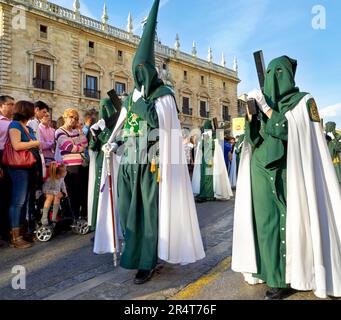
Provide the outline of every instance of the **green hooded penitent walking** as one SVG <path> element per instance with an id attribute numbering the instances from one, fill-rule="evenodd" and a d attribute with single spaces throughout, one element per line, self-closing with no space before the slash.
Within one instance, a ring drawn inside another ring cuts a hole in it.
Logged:
<path id="1" fill-rule="evenodd" d="M 99 120 L 103 119 L 105 123 L 103 130 L 97 126 L 96 129 L 91 129 L 92 133 L 91 138 L 89 144 L 89 149 L 94 153 L 90 156 L 95 156 L 95 175 L 94 188 L 90 191 L 89 198 L 93 199 L 92 206 L 93 207 L 88 210 L 92 210 L 90 215 L 91 221 L 89 221 L 91 231 L 94 231 L 96 227 L 99 196 L 101 185 L 102 167 L 103 163 L 104 155 L 102 148 L 108 141 L 111 135 L 116 123 L 118 114 L 110 98 L 105 98 L 100 101 L 99 112 Z"/>
<path id="2" fill-rule="evenodd" d="M 264 281 L 272 288 L 287 288 L 285 279 L 286 235 L 285 231 L 286 221 L 286 187 L 288 124 L 285 113 L 295 107 L 306 94 L 299 92 L 294 80 L 297 65 L 295 60 L 283 56 L 272 61 L 268 66 L 265 80 L 264 95 L 268 105 L 273 111 L 270 119 L 262 112 L 252 118 L 252 122 L 246 121 L 245 139 L 253 146 L 253 152 L 251 163 L 251 176 L 252 198 L 254 214 L 255 236 L 258 274 L 254 276 Z"/>
<path id="3" fill-rule="evenodd" d="M 337 174 L 338 180 L 341 186 L 341 161 L 340 157 L 341 151 L 341 135 L 337 134 L 336 131 L 336 123 L 334 122 L 328 122 L 325 127 L 326 129 L 326 134 L 330 133 L 334 136 L 328 141 L 328 147 L 330 154 L 332 158 L 333 164 Z"/>
<path id="4" fill-rule="evenodd" d="M 149 276 L 147 272 L 155 268 L 157 261 L 158 233 L 158 200 L 159 190 L 158 179 L 157 154 L 153 154 L 150 162 L 147 156 L 155 142 L 148 142 L 146 138 L 152 130 L 159 127 L 158 117 L 155 105 L 155 99 L 168 94 L 173 95 L 171 89 L 167 88 L 159 78 L 155 66 L 154 45 L 159 1 L 155 1 L 145 25 L 142 37 L 134 59 L 132 67 L 135 89 L 126 100 L 124 106 L 127 110 L 127 117 L 120 138 L 127 147 L 123 162 L 121 162 L 118 174 L 118 204 L 121 224 L 124 235 L 124 244 L 120 264 L 123 268 L 140 270 L 134 282 L 143 283 Z M 136 158 L 132 160 L 131 154 Z"/>
<path id="5" fill-rule="evenodd" d="M 213 158 L 215 145 L 214 140 L 213 133 L 213 128 L 211 120 L 206 120 L 203 128 L 205 132 L 202 136 L 202 142 L 200 145 L 202 152 L 201 169 L 200 192 L 195 198 L 198 202 L 205 201 L 211 201 L 215 200 L 213 184 Z"/>

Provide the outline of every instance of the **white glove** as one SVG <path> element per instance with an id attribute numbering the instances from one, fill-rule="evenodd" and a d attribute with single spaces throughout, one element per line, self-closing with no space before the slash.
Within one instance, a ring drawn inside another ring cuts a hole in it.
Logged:
<path id="1" fill-rule="evenodd" d="M 99 127 L 102 131 L 106 128 L 106 124 L 104 119 L 100 119 L 97 123 Z"/>
<path id="2" fill-rule="evenodd" d="M 96 136 L 95 131 L 101 129 L 103 131 L 105 129 L 106 125 L 105 126 L 105 121 L 104 119 L 100 119 L 100 120 L 90 127 L 90 130 L 92 134 L 95 137 Z"/>
<path id="3" fill-rule="evenodd" d="M 142 97 L 144 97 L 144 86 L 142 86 L 141 91 L 139 91 L 135 88 L 134 92 L 133 93 L 133 98 L 132 98 L 134 103 L 139 99 Z"/>
<path id="4" fill-rule="evenodd" d="M 141 92 L 136 89 L 135 89 L 133 93 L 133 95 L 132 99 L 134 103 L 140 98 L 142 97 L 142 96 Z"/>
<path id="5" fill-rule="evenodd" d="M 259 107 L 262 111 L 263 113 L 267 113 L 271 108 L 269 107 L 263 94 L 261 90 L 253 90 L 247 95 L 248 97 L 248 99 L 254 99 L 256 100 Z"/>
<path id="6" fill-rule="evenodd" d="M 103 153 L 104 151 L 105 156 L 110 156 L 110 155 L 113 151 L 114 153 L 116 152 L 118 148 L 118 144 L 116 143 L 106 143 L 102 148 Z"/>

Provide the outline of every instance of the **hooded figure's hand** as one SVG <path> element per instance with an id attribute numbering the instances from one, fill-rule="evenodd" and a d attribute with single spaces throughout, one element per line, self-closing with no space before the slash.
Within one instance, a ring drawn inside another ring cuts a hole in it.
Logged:
<path id="1" fill-rule="evenodd" d="M 135 90 L 134 90 L 132 99 L 134 103 L 142 97 L 143 99 L 144 97 L 144 85 L 142 85 L 141 91 L 138 91 L 135 87 Z"/>
<path id="2" fill-rule="evenodd" d="M 104 119 L 100 119 L 99 121 L 94 124 L 90 127 L 90 130 L 93 136 L 96 137 L 97 135 L 95 131 L 98 131 L 100 129 L 103 131 L 105 127 L 105 123 Z M 103 125 L 104 123 L 104 127 Z"/>
<path id="3" fill-rule="evenodd" d="M 110 157 L 110 155 L 113 151 L 115 154 L 118 148 L 118 144 L 114 142 L 115 143 L 106 143 L 102 148 L 102 150 L 104 154 L 106 157 Z"/>
<path id="4" fill-rule="evenodd" d="M 260 109 L 263 113 L 267 114 L 268 111 L 272 109 L 268 106 L 268 105 L 264 96 L 261 90 L 252 90 L 248 95 L 248 99 L 255 99 L 257 103 L 258 104 Z"/>

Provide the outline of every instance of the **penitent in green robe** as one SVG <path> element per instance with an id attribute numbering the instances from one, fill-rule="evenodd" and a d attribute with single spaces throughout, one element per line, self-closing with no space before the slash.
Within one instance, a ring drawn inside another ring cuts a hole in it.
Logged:
<path id="1" fill-rule="evenodd" d="M 202 160 L 200 168 L 200 172 L 201 176 L 200 181 L 200 192 L 195 198 L 196 200 L 201 201 L 211 201 L 215 200 L 213 182 L 213 162 L 214 150 L 215 146 L 213 138 L 207 135 L 203 135 L 202 143 L 200 145 L 202 152 Z"/>
<path id="2" fill-rule="evenodd" d="M 95 131 L 96 136 L 91 136 L 91 139 L 89 143 L 89 149 L 97 153 L 96 160 L 96 166 L 95 185 L 94 189 L 92 213 L 92 218 L 90 230 L 93 231 L 95 230 L 97 221 L 97 215 L 99 196 L 101 185 L 102 165 L 103 167 L 104 154 L 102 148 L 108 141 L 111 135 L 116 123 L 117 113 L 110 99 L 106 98 L 101 100 L 100 104 L 99 113 L 99 119 L 105 119 L 107 126 L 102 132 L 101 130 Z"/>
<path id="3" fill-rule="evenodd" d="M 123 133 L 120 138 L 124 141 L 126 148 L 125 153 L 120 165 L 118 173 L 117 189 L 118 193 L 118 205 L 121 224 L 124 236 L 124 245 L 122 249 L 122 254 L 120 262 L 121 267 L 128 269 L 135 269 L 150 270 L 155 268 L 157 262 L 158 232 L 158 211 L 159 185 L 157 180 L 158 174 L 158 165 L 156 164 L 155 171 L 152 170 L 151 159 L 146 157 L 148 153 L 152 154 L 149 149 L 154 146 L 155 142 L 147 142 L 145 146 L 143 140 L 138 138 L 141 136 L 149 136 L 150 131 L 159 127 L 158 115 L 155 106 L 155 100 L 159 97 L 169 94 L 173 94 L 171 90 L 161 85 L 153 94 L 151 98 L 146 101 L 140 98 L 136 103 L 132 102 L 131 96 L 126 100 L 124 106 L 128 111 Z M 135 161 L 132 163 L 130 154 L 136 154 Z M 140 121 L 144 121 L 146 125 L 142 125 Z M 155 154 L 156 163 L 158 154 Z M 134 141 L 133 145 L 130 144 Z"/>
<path id="4" fill-rule="evenodd" d="M 264 94 L 268 104 L 272 108 L 273 112 L 270 119 L 260 111 L 258 116 L 253 116 L 252 123 L 246 122 L 245 138 L 252 145 L 253 151 L 251 162 L 251 181 L 253 210 L 257 265 L 257 272 L 254 276 L 266 282 L 272 288 L 283 288 L 288 287 L 285 280 L 286 252 L 286 217 L 287 155 L 288 125 L 285 113 L 295 107 L 306 94 L 300 92 L 295 86 L 294 77 L 296 69 L 296 61 L 285 56 L 273 60 L 269 65 L 266 76 Z"/>
<path id="5" fill-rule="evenodd" d="M 340 157 L 341 149 L 341 142 L 339 141 L 341 138 L 341 136 L 335 133 L 334 134 L 335 138 L 328 142 L 328 147 L 330 154 L 332 158 L 333 164 L 337 174 L 338 180 L 341 186 L 341 161 Z"/>

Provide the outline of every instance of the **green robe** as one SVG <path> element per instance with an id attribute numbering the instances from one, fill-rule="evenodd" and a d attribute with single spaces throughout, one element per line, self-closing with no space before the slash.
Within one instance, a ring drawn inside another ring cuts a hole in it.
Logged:
<path id="1" fill-rule="evenodd" d="M 136 157 L 137 163 L 125 163 L 121 161 L 118 173 L 117 189 L 118 197 L 118 206 L 121 225 L 124 236 L 124 244 L 120 264 L 123 268 L 130 269 L 137 269 L 150 270 L 155 268 L 157 262 L 158 232 L 158 200 L 159 196 L 158 171 L 157 164 L 154 173 L 151 169 L 152 165 L 150 160 L 147 159 L 147 154 L 154 143 L 149 141 L 146 146 L 137 138 L 133 151 L 130 146 L 124 153 L 128 156 L 128 152 L 133 152 L 146 160 L 145 164 L 139 162 L 139 156 Z M 132 102 L 131 96 L 126 100 L 124 106 L 128 111 L 123 133 L 119 138 L 129 145 L 129 140 L 133 137 L 137 137 L 145 134 L 149 135 L 150 131 L 159 127 L 158 117 L 155 105 L 155 99 L 164 95 L 173 93 L 167 88 L 163 86 L 158 88 L 147 102 L 140 98 L 136 103 Z M 140 121 L 146 121 L 147 127 L 139 126 Z"/>
<path id="2" fill-rule="evenodd" d="M 251 180 L 254 221 L 256 238 L 255 238 L 258 273 L 254 276 L 264 281 L 271 287 L 281 288 L 286 287 L 285 278 L 285 247 L 286 205 L 286 145 L 288 130 L 286 117 L 279 112 L 274 112 L 272 118 L 266 121 L 265 117 L 260 121 L 255 121 L 250 124 L 247 121 L 246 128 L 245 137 L 249 143 L 253 146 L 254 150 L 251 162 Z"/>
<path id="3" fill-rule="evenodd" d="M 206 135 L 203 135 L 201 146 L 202 154 L 202 160 L 200 168 L 201 172 L 200 171 L 201 176 L 200 183 L 200 192 L 195 198 L 196 200 L 203 201 L 210 201 L 215 200 L 213 184 L 213 157 L 214 153 L 215 145 L 213 138 Z"/>
<path id="4" fill-rule="evenodd" d="M 341 138 L 341 136 L 335 133 L 334 134 L 335 138 L 328 142 L 328 146 L 330 154 L 332 158 L 334 167 L 336 171 L 339 183 L 341 184 L 341 161 L 340 157 L 341 147 L 341 142 L 339 141 Z"/>
<path id="5" fill-rule="evenodd" d="M 238 174 L 239 165 L 240 161 L 240 158 L 242 150 L 242 144 L 244 140 L 245 136 L 243 133 L 241 136 L 239 136 L 238 140 L 235 146 L 236 158 L 236 164 L 237 176 Z"/>
<path id="6" fill-rule="evenodd" d="M 288 125 L 285 113 L 295 107 L 306 94 L 300 92 L 295 86 L 294 78 L 297 64 L 295 60 L 283 56 L 272 61 L 268 66 L 265 81 L 264 95 L 267 103 L 273 111 L 270 119 L 260 111 L 258 115 L 253 116 L 252 123 L 246 122 L 245 139 L 253 146 L 253 154 L 251 160 L 251 179 L 253 215 L 255 230 L 255 241 L 257 265 L 257 272 L 254 276 L 266 282 L 272 288 L 287 288 L 285 277 L 286 255 L 286 177 L 287 169 L 286 165 L 287 155 Z"/>

